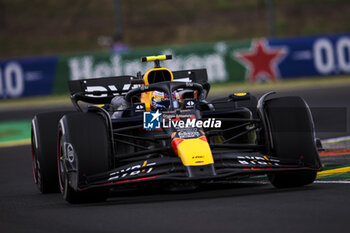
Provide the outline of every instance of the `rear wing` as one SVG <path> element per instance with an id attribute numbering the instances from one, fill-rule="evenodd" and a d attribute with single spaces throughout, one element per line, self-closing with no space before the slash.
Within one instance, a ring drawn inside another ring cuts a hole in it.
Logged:
<path id="1" fill-rule="evenodd" d="M 131 84 L 131 80 L 138 79 L 133 76 L 118 76 L 116 77 L 110 77 L 89 79 L 77 80 L 73 80 L 68 82 L 68 84 L 71 96 L 78 95 L 82 96 L 86 96 L 88 98 L 79 98 L 84 101 L 90 102 L 92 98 L 101 99 L 97 102 L 105 103 L 109 101 L 116 95 L 124 95 L 133 88 L 141 86 L 138 84 Z M 208 78 L 206 69 L 196 69 L 192 70 L 188 70 L 176 71 L 172 72 L 174 77 L 174 81 L 192 82 L 201 84 L 202 85 L 208 85 Z M 97 101 L 93 101 L 94 103 Z"/>

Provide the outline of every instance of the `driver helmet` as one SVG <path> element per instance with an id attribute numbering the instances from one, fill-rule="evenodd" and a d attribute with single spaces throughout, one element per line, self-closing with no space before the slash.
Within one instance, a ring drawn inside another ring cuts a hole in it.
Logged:
<path id="1" fill-rule="evenodd" d="M 170 99 L 167 93 L 166 93 L 159 91 L 152 91 L 148 92 L 145 92 L 141 94 L 141 102 L 145 104 L 147 112 L 148 111 L 154 111 L 158 109 L 163 110 L 167 109 L 170 105 Z M 144 81 L 145 85 L 166 81 L 173 81 L 173 75 L 171 71 L 165 68 L 155 68 L 150 70 L 144 74 Z M 173 104 L 174 108 L 179 108 L 180 106 L 180 100 L 179 102 L 180 96 L 175 90 L 172 94 L 173 100 L 174 98 L 174 102 Z"/>
<path id="2" fill-rule="evenodd" d="M 151 99 L 151 110 L 153 111 L 158 109 L 162 110 L 163 108 L 164 110 L 167 109 L 170 105 L 170 99 L 168 95 L 168 94 L 165 93 L 160 91 L 153 91 Z M 179 108 L 179 97 L 180 99 L 178 92 L 174 91 L 172 94 L 173 100 L 174 100 L 173 105 L 175 109 Z"/>

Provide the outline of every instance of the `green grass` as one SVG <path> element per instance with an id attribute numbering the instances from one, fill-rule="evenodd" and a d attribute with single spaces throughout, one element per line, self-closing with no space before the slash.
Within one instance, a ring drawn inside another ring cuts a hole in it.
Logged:
<path id="1" fill-rule="evenodd" d="M 68 93 L 67 95 L 57 96 L 32 97 L 28 98 L 16 99 L 4 100 L 0 100 L 0 110 L 6 110 L 26 108 L 46 106 L 50 106 L 57 105 L 55 106 L 62 105 L 70 105 L 71 103 Z"/>
<path id="2" fill-rule="evenodd" d="M 7 142 L 12 141 L 22 140 L 30 138 L 31 125 L 31 121 L 29 120 L 23 120 L 21 121 L 0 122 L 0 145 L 3 143 Z"/>

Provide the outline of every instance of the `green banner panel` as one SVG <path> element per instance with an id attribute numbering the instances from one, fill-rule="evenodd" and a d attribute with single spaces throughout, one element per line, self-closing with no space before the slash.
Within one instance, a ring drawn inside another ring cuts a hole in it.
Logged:
<path id="1" fill-rule="evenodd" d="M 208 72 L 209 83 L 222 83 L 236 81 L 234 82 L 244 81 L 246 71 L 243 65 L 238 63 L 234 55 L 234 51 L 238 49 L 248 49 L 252 41 L 248 41 L 232 42 L 202 43 L 176 47 L 166 47 L 133 49 L 126 53 L 120 54 L 106 53 L 86 53 L 66 55 L 59 56 L 56 72 L 56 78 L 54 88 L 54 94 L 68 93 L 67 80 L 73 80 L 124 75 L 136 75 L 139 70 L 143 73 L 154 65 L 151 63 L 142 63 L 139 59 L 143 56 L 166 54 L 172 54 L 174 59 L 162 62 L 162 66 L 170 69 L 174 71 L 178 70 L 202 68 L 206 68 Z"/>

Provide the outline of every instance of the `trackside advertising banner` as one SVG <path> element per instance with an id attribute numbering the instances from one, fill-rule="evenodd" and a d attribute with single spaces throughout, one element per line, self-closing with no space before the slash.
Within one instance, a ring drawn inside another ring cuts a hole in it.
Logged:
<path id="1" fill-rule="evenodd" d="M 126 53 L 120 54 L 115 54 L 107 52 L 97 53 L 85 53 L 36 58 L 17 59 L 0 61 L 0 98 L 14 98 L 38 95 L 63 94 L 68 93 L 67 81 L 89 78 L 124 75 L 135 75 L 139 70 L 143 73 L 154 65 L 151 63 L 140 63 L 140 57 L 149 55 L 172 54 L 173 60 L 162 62 L 162 66 L 175 70 L 203 68 L 207 69 L 210 83 L 242 82 L 251 82 L 274 81 L 293 78 L 326 76 L 350 74 L 350 33 L 345 34 L 277 39 L 268 39 L 264 38 L 242 41 L 191 44 L 191 45 L 172 47 L 156 47 L 133 49 Z"/>
<path id="2" fill-rule="evenodd" d="M 31 96 L 45 95 L 49 95 L 53 94 L 54 80 L 56 76 L 57 58 L 56 56 L 46 56 L 48 57 L 28 58 L 8 60 L 0 60 L 0 99 L 13 98 L 17 98 Z"/>

